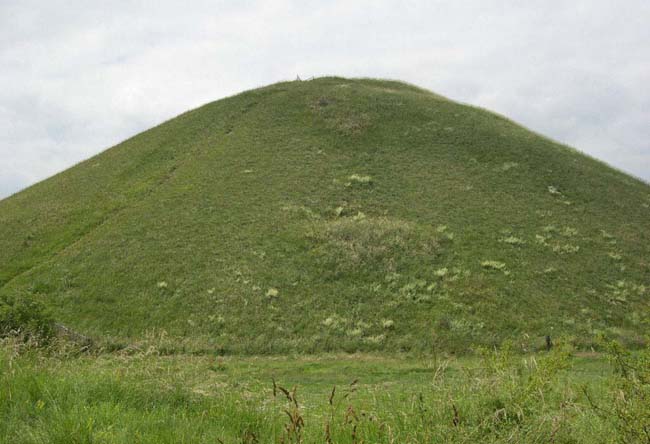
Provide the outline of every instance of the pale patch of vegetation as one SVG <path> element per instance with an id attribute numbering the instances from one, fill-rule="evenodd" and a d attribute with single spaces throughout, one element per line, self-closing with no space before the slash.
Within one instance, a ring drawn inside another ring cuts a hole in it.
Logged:
<path id="1" fill-rule="evenodd" d="M 491 260 L 485 260 L 481 262 L 481 266 L 486 269 L 493 270 L 501 271 L 505 271 L 507 267 L 505 263 L 499 261 Z"/>
<path id="2" fill-rule="evenodd" d="M 616 261 L 620 261 L 622 260 L 622 256 L 619 252 L 611 251 L 607 253 L 610 258 Z"/>
<path id="3" fill-rule="evenodd" d="M 366 175 L 355 174 L 357 173 L 350 175 L 348 179 L 349 179 L 350 183 L 367 184 L 369 184 L 373 182 L 372 176 Z"/>
<path id="4" fill-rule="evenodd" d="M 445 268 L 441 268 L 434 271 L 434 275 L 441 278 L 445 277 L 448 273 L 449 271 L 447 267 L 443 267 Z"/>
<path id="5" fill-rule="evenodd" d="M 208 320 L 213 323 L 219 326 L 220 326 L 224 325 L 226 321 L 225 320 L 224 316 L 220 315 L 210 315 L 209 317 L 208 315 Z"/>
<path id="6" fill-rule="evenodd" d="M 550 236 L 546 236 L 537 234 L 535 236 L 535 240 L 537 244 L 541 245 L 546 246 L 548 245 L 548 241 L 550 238 Z"/>
<path id="7" fill-rule="evenodd" d="M 535 234 L 535 243 L 542 246 L 550 248 L 554 253 L 563 254 L 573 254 L 579 252 L 581 246 L 561 241 L 553 240 L 554 235 L 560 235 L 564 237 L 573 237 L 578 234 L 578 230 L 570 227 L 566 227 L 560 230 L 554 225 L 548 225 L 542 228 L 543 234 Z"/>
<path id="8" fill-rule="evenodd" d="M 352 337 L 359 337 L 363 334 L 363 330 L 362 329 L 357 327 L 346 331 L 346 335 Z"/>
<path id="9" fill-rule="evenodd" d="M 387 335 L 383 334 L 378 334 L 380 335 L 368 336 L 365 337 L 361 340 L 366 343 L 374 345 L 378 345 L 382 344 L 385 340 Z"/>
<path id="10" fill-rule="evenodd" d="M 558 229 L 553 225 L 548 225 L 544 227 L 543 226 L 542 231 L 545 233 L 557 233 L 558 231 Z"/>
<path id="11" fill-rule="evenodd" d="M 567 243 L 563 244 L 557 243 L 552 246 L 552 251 L 557 253 L 564 254 L 572 254 L 576 253 L 580 250 L 580 246 L 569 244 Z"/>
<path id="12" fill-rule="evenodd" d="M 500 243 L 501 242 L 511 245 L 516 245 L 520 246 L 525 244 L 526 242 L 521 238 L 511 235 L 500 239 Z"/>
<path id="13" fill-rule="evenodd" d="M 408 301 L 419 302 L 427 302 L 431 301 L 431 295 L 423 293 L 427 287 L 427 281 L 423 279 L 416 279 L 407 283 L 398 289 L 399 294 L 401 298 Z"/>
<path id="14" fill-rule="evenodd" d="M 515 162 L 506 162 L 497 168 L 496 169 L 497 171 L 504 172 L 508 171 L 519 166 L 519 163 Z"/>
<path id="15" fill-rule="evenodd" d="M 453 232 L 449 231 L 449 227 L 446 225 L 440 225 L 436 227 L 436 232 L 438 233 L 445 238 L 449 240 L 453 240 L 455 236 Z"/>
<path id="16" fill-rule="evenodd" d="M 578 234 L 578 230 L 574 228 L 570 227 L 566 227 L 562 230 L 561 234 L 566 237 L 572 237 L 577 235 Z"/>
<path id="17" fill-rule="evenodd" d="M 620 280 L 612 284 L 607 284 L 606 287 L 608 291 L 609 298 L 609 302 L 617 304 L 631 302 L 630 298 L 637 299 L 645 297 L 649 291 L 645 284 L 638 284 L 633 282 L 629 282 L 625 280 Z"/>
<path id="18" fill-rule="evenodd" d="M 309 238 L 321 247 L 317 250 L 339 266 L 341 270 L 350 271 L 361 266 L 370 265 L 381 266 L 390 271 L 401 254 L 417 255 L 430 254 L 436 251 L 438 245 L 435 239 L 425 234 L 417 225 L 397 219 L 382 217 L 369 217 L 359 212 L 355 218 L 340 218 L 314 225 Z"/>
<path id="19" fill-rule="evenodd" d="M 309 220 L 316 220 L 320 219 L 320 215 L 318 214 L 308 207 L 301 205 L 288 204 L 281 207 L 282 210 L 299 216 Z"/>
<path id="20" fill-rule="evenodd" d="M 330 316 L 322 321 L 322 325 L 329 328 L 336 330 L 343 329 L 347 325 L 349 321 L 345 318 L 336 314 Z"/>

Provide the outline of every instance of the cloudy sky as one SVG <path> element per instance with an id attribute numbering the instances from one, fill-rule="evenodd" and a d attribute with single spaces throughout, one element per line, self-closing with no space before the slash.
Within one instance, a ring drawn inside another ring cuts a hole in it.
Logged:
<path id="1" fill-rule="evenodd" d="M 646 0 L 533 0 L 491 1 L 485 0 L 411 1 L 365 0 L 169 1 L 0 0 L 0 199 L 107 148 L 136 133 L 191 108 L 246 89 L 293 78 L 329 75 L 381 77 L 406 80 L 456 100 L 496 110 L 536 131 L 573 146 L 650 182 L 650 2 Z"/>

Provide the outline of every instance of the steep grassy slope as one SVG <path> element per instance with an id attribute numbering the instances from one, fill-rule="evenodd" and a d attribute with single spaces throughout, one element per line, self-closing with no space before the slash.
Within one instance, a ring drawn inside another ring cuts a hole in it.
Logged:
<path id="1" fill-rule="evenodd" d="M 374 349 L 463 350 L 470 344 L 499 342 L 505 338 L 567 334 L 586 345 L 597 332 L 637 342 L 650 325 L 650 187 L 593 159 L 537 135 L 497 115 L 447 100 L 426 91 L 396 82 L 324 78 L 306 82 L 280 83 L 208 104 L 143 133 L 67 171 L 0 202 L 0 295 L 19 293 L 44 300 L 62 322 L 92 335 L 134 339 L 155 331 L 190 338 L 204 347 L 233 352 L 266 352 Z"/>

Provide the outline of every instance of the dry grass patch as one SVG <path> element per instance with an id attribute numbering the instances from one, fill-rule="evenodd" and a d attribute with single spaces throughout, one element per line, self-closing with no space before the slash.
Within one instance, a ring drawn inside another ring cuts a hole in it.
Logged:
<path id="1" fill-rule="evenodd" d="M 308 237 L 315 244 L 317 249 L 334 260 L 341 265 L 353 268 L 364 265 L 383 265 L 390 270 L 400 254 L 408 254 L 412 255 L 431 254 L 436 251 L 438 244 L 435 238 L 417 225 L 403 220 L 384 217 L 371 217 L 367 216 L 363 218 L 340 218 L 331 221 L 315 223 Z"/>

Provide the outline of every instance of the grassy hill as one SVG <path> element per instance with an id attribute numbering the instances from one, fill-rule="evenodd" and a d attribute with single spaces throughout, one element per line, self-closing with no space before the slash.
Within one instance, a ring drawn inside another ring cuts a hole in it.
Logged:
<path id="1" fill-rule="evenodd" d="M 43 300 L 61 322 L 88 335 L 126 342 L 165 334 L 174 343 L 190 342 L 196 347 L 234 353 L 320 352 L 334 350 L 464 350 L 472 344 L 493 344 L 509 338 L 541 344 L 545 335 L 566 335 L 585 347 L 600 333 L 632 343 L 641 342 L 650 325 L 650 187 L 600 162 L 536 134 L 494 113 L 453 102 L 422 89 L 394 81 L 324 78 L 309 81 L 279 83 L 205 105 L 136 136 L 64 172 L 0 202 L 0 296 L 20 295 Z"/>

